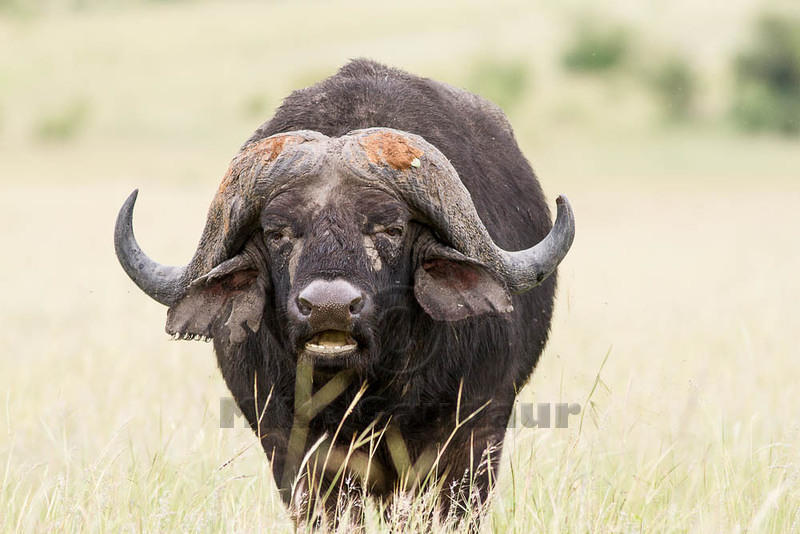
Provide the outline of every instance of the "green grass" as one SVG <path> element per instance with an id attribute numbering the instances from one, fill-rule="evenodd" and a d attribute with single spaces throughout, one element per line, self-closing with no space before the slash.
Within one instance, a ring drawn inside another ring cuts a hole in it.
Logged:
<path id="1" fill-rule="evenodd" d="M 458 4 L 409 3 L 376 8 L 375 4 L 131 3 L 0 19 L 0 246 L 4 252 L 0 268 L 0 531 L 168 531 L 291 532 L 292 528 L 254 435 L 237 420 L 234 429 L 219 429 L 219 399 L 228 395 L 208 344 L 171 342 L 163 332 L 166 310 L 137 291 L 116 262 L 110 237 L 117 210 L 132 188 L 141 187 L 136 216 L 136 234 L 146 251 L 164 263 L 183 264 L 194 251 L 212 195 L 238 146 L 289 90 L 330 73 L 349 58 L 365 55 L 458 85 L 467 86 L 477 58 L 512 67 L 522 60 L 532 75 L 510 108 L 510 118 L 549 198 L 565 192 L 573 203 L 579 227 L 574 247 L 561 269 L 554 330 L 537 371 L 519 397 L 526 402 L 579 402 L 583 407 L 581 427 L 573 416 L 567 429 L 510 429 L 497 490 L 482 529 L 486 532 L 791 532 L 800 529 L 800 433 L 796 405 L 800 286 L 795 282 L 800 263 L 797 247 L 800 154 L 796 142 L 769 137 L 739 137 L 703 120 L 725 108 L 725 66 L 745 33 L 756 4 L 742 1 L 725 10 L 672 4 L 656 17 L 612 3 L 608 9 L 663 46 L 696 57 L 698 122 L 664 131 L 654 121 L 650 90 L 628 79 L 579 79 L 560 70 L 560 55 L 573 27 L 567 8 L 549 3 Z M 36 134 L 41 117 L 58 116 L 78 94 L 90 111 L 73 137 L 43 144 Z M 367 519 L 371 531 L 391 531 L 372 507 Z M 714 23 L 715 33 L 691 31 Z"/>

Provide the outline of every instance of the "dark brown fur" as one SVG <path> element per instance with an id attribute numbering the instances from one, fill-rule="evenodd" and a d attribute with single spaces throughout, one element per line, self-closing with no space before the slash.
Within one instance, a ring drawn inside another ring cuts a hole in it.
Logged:
<path id="1" fill-rule="evenodd" d="M 460 482 L 471 479 L 479 500 L 485 502 L 495 477 L 507 421 L 517 392 L 528 381 L 547 340 L 554 298 L 555 275 L 527 294 L 513 296 L 513 313 L 484 314 L 451 322 L 437 321 L 430 315 L 447 311 L 448 293 L 496 286 L 480 265 L 463 261 L 393 196 L 355 183 L 339 183 L 322 204 L 314 200 L 330 179 L 322 174 L 286 190 L 266 203 L 253 235 L 241 236 L 240 244 L 248 240 L 260 263 L 266 302 L 257 332 L 250 331 L 243 343 L 234 343 L 226 336 L 215 336 L 214 345 L 222 373 L 243 414 L 261 437 L 283 497 L 301 516 L 307 503 L 299 507 L 285 473 L 291 429 L 299 422 L 295 402 L 299 351 L 310 333 L 308 327 L 293 321 L 287 305 L 310 279 L 343 277 L 369 294 L 374 308 L 354 326 L 353 335 L 363 349 L 347 359 L 315 362 L 313 390 L 317 391 L 344 369 L 351 369 L 350 385 L 307 423 L 306 449 L 323 435 L 339 432 L 336 446 L 346 448 L 352 438 L 374 423 L 379 430 L 391 421 L 393 435 L 400 436 L 413 463 L 450 440 L 436 472 L 442 479 L 443 509 L 457 511 L 471 505 Z M 312 130 L 333 138 L 361 128 L 386 127 L 422 136 L 449 159 L 471 195 L 478 213 L 496 243 L 507 250 L 520 250 L 539 242 L 550 230 L 550 215 L 536 177 L 518 147 L 508 122 L 497 107 L 471 94 L 365 60 L 352 61 L 329 79 L 290 94 L 273 118 L 259 128 L 243 147 L 246 153 L 264 138 L 287 131 Z M 396 169 L 407 169 L 423 154 L 400 138 L 382 133 L 361 143 L 373 164 L 382 161 Z M 399 483 L 396 463 L 383 440 L 373 457 L 382 480 L 366 483 L 371 494 L 386 499 Z M 383 268 L 376 270 L 363 244 L 364 235 L 372 239 Z M 452 436 L 460 394 L 460 419 L 479 409 L 478 414 Z M 424 284 L 443 295 L 414 295 L 414 284 Z M 343 418 L 363 383 L 367 390 L 347 418 Z"/>

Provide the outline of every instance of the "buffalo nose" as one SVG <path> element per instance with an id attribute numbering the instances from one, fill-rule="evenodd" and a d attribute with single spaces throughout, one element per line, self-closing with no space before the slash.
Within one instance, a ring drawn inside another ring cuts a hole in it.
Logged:
<path id="1" fill-rule="evenodd" d="M 351 317 L 360 313 L 364 307 L 365 299 L 361 291 L 345 280 L 339 279 L 330 280 L 317 280 L 310 282 L 297 296 L 296 302 L 299 313 L 313 323 L 315 328 L 345 329 L 349 325 Z"/>

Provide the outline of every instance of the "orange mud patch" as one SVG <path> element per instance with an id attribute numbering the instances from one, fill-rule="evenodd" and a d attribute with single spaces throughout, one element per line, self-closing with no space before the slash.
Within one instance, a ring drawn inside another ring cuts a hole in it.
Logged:
<path id="1" fill-rule="evenodd" d="M 412 162 L 423 155 L 423 151 L 411 145 L 406 137 L 390 132 L 378 132 L 366 136 L 360 139 L 359 142 L 365 151 L 370 161 L 376 164 L 383 162 L 398 170 L 407 169 L 412 166 Z"/>
<path id="2" fill-rule="evenodd" d="M 260 140 L 250 145 L 243 151 L 235 156 L 229 168 L 218 189 L 218 193 L 224 192 L 239 175 L 241 168 L 250 167 L 259 159 L 261 164 L 268 164 L 275 160 L 281 153 L 287 144 L 295 144 L 305 141 L 301 138 L 293 135 L 286 135 L 274 136 Z"/>

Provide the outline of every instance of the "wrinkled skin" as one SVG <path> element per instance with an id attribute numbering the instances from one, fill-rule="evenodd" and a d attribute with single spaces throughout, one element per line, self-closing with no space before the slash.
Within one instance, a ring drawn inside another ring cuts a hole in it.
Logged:
<path id="1" fill-rule="evenodd" d="M 409 286 L 410 254 L 417 225 L 409 227 L 410 214 L 400 202 L 384 193 L 353 184 L 349 186 L 341 184 L 329 189 L 325 178 L 316 177 L 304 185 L 290 190 L 272 200 L 265 208 L 261 220 L 268 257 L 267 263 L 272 267 L 275 304 L 279 306 L 278 315 L 296 315 L 294 300 L 299 291 L 317 278 L 344 279 L 373 299 L 378 289 L 398 285 Z M 354 325 L 353 335 L 360 348 L 357 354 L 341 359 L 321 358 L 320 364 L 365 368 L 370 361 L 369 353 L 378 348 L 380 337 L 376 329 L 374 308 L 383 309 L 371 301 Z M 283 344 L 299 354 L 313 329 L 309 324 L 290 320 L 278 328 Z M 301 213 L 296 206 L 306 207 Z"/>
<path id="2" fill-rule="evenodd" d="M 175 332 L 190 324 L 212 337 L 221 372 L 238 405 L 262 443 L 282 495 L 298 523 L 306 520 L 315 503 L 308 469 L 298 473 L 298 458 L 323 436 L 338 435 L 333 450 L 346 450 L 352 438 L 371 426 L 379 431 L 391 423 L 372 454 L 373 471 L 367 479 L 354 467 L 352 480 L 377 498 L 389 498 L 394 489 L 414 490 L 413 484 L 404 483 L 390 442 L 402 442 L 411 461 L 430 467 L 429 457 L 447 443 L 435 470 L 442 496 L 442 514 L 486 502 L 496 475 L 505 429 L 516 394 L 530 377 L 548 337 L 555 287 L 554 274 L 526 293 L 512 295 L 490 266 L 460 253 L 394 193 L 357 180 L 341 166 L 325 164 L 303 172 L 260 204 L 258 213 L 242 225 L 225 255 L 197 270 L 203 274 L 223 260 L 230 260 L 193 284 L 169 310 L 168 331 Z M 550 229 L 550 215 L 540 187 L 501 110 L 482 99 L 445 85 L 362 60 L 345 65 L 335 76 L 289 96 L 273 118 L 257 130 L 237 157 L 247 159 L 249 150 L 283 132 L 312 131 L 334 139 L 361 128 L 384 127 L 421 136 L 447 158 L 470 193 L 474 207 L 495 243 L 508 250 L 521 250 L 542 240 Z M 304 297 L 315 283 L 353 293 L 352 304 L 333 313 L 307 313 Z M 309 341 L 328 330 L 345 331 L 358 348 L 331 356 L 308 351 Z M 310 419 L 298 418 L 297 400 L 337 382 L 342 386 Z M 228 225 L 228 212 L 212 207 L 208 221 Z M 396 166 L 398 159 L 386 156 L 375 165 Z M 463 481 L 478 491 L 470 499 L 464 494 Z M 308 427 L 296 451 L 297 429 Z M 369 447 L 363 447 L 350 461 L 361 461 Z M 329 482 L 338 466 L 319 475 Z M 227 176 L 220 189 L 231 187 Z"/>

